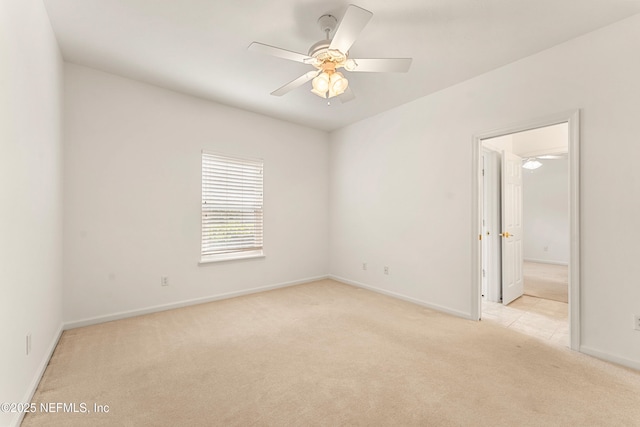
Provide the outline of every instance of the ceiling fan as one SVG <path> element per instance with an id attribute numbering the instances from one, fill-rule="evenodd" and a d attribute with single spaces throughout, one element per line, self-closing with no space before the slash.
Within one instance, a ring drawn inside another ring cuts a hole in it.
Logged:
<path id="1" fill-rule="evenodd" d="M 350 72 L 408 72 L 413 58 L 396 58 L 354 59 L 349 57 L 349 50 L 358 36 L 373 16 L 372 12 L 350 4 L 338 26 L 336 17 L 326 14 L 317 19 L 321 29 L 325 33 L 326 38 L 312 45 L 307 55 L 256 42 L 251 43 L 247 50 L 263 53 L 313 66 L 314 70 L 308 72 L 271 93 L 275 96 L 281 96 L 303 85 L 311 80 L 312 84 L 311 92 L 323 98 L 332 98 L 337 96 L 343 103 L 354 99 L 354 95 L 349 86 L 349 82 L 338 69 L 342 68 Z"/>
<path id="2" fill-rule="evenodd" d="M 534 157 L 522 158 L 522 167 L 529 170 L 534 170 L 539 168 L 544 165 L 538 160 L 548 160 L 567 159 L 567 153 L 560 153 L 556 154 L 551 154 L 539 155 Z"/>

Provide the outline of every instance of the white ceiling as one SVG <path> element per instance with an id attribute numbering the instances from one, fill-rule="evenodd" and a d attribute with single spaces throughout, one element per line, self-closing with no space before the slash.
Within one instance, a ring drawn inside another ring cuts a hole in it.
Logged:
<path id="1" fill-rule="evenodd" d="M 328 103 L 310 92 L 310 83 L 282 97 L 270 96 L 272 91 L 310 70 L 312 66 L 247 51 L 248 44 L 257 41 L 306 54 L 310 46 L 325 37 L 315 21 L 327 12 L 340 19 L 349 3 L 334 0 L 48 0 L 44 1 L 65 60 L 236 107 L 323 130 L 333 130 L 434 92 L 640 12 L 639 0 L 357 0 L 357 5 L 373 12 L 374 16 L 351 49 L 351 57 L 413 57 L 412 67 L 407 74 L 345 73 L 356 96 L 356 100 L 343 104 L 337 101 Z"/>

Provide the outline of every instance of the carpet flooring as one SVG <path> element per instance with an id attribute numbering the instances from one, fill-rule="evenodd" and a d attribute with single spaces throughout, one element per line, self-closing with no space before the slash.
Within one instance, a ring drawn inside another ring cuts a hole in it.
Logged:
<path id="1" fill-rule="evenodd" d="M 550 300 L 568 303 L 568 266 L 530 262 L 524 262 L 523 268 L 524 284 L 524 294 Z"/>
<path id="2" fill-rule="evenodd" d="M 475 322 L 442 314 L 426 308 L 330 280 L 318 282 L 65 331 L 36 392 L 33 403 L 61 402 L 86 405 L 88 412 L 28 413 L 22 426 L 334 426 L 347 425 L 416 426 L 638 426 L 640 421 L 640 373 L 594 359 L 567 349 L 557 348 L 489 321 Z M 107 413 L 93 412 L 94 404 L 110 407 Z"/>

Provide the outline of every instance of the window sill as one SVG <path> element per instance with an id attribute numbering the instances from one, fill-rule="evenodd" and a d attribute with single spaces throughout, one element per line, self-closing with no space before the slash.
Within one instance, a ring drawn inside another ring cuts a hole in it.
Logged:
<path id="1" fill-rule="evenodd" d="M 222 254 L 208 257 L 200 260 L 199 265 L 203 265 L 213 263 L 229 261 L 242 260 L 258 258 L 265 258 L 264 250 L 257 250 L 248 252 L 234 253 Z"/>

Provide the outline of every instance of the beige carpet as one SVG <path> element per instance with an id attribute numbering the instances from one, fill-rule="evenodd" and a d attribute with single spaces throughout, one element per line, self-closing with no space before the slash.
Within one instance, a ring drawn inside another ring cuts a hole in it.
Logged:
<path id="1" fill-rule="evenodd" d="M 64 333 L 34 397 L 34 402 L 85 403 L 90 410 L 94 404 L 109 405 L 109 413 L 27 413 L 23 426 L 331 426 L 348 425 L 421 426 L 638 426 L 640 419 L 640 373 L 606 363 L 572 351 L 554 347 L 488 321 L 474 322 L 438 313 L 422 307 L 328 280 L 237 298 L 71 330 Z"/>
<path id="2" fill-rule="evenodd" d="M 528 262 L 524 262 L 523 270 L 524 282 L 524 294 L 550 300 L 568 303 L 568 266 L 540 263 Z"/>

